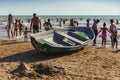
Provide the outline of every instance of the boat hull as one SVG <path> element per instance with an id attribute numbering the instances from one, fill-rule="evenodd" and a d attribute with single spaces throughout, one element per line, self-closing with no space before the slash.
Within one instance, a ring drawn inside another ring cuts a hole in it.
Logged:
<path id="1" fill-rule="evenodd" d="M 45 44 L 41 44 L 38 42 L 32 37 L 31 38 L 31 42 L 34 48 L 39 52 L 46 54 L 59 54 L 63 53 L 61 54 L 66 53 L 73 52 L 84 49 L 85 44 L 84 46 L 68 47 L 56 47 Z"/>
<path id="2" fill-rule="evenodd" d="M 40 42 L 36 39 L 36 35 L 37 35 L 39 39 L 39 36 L 41 39 L 42 34 L 45 36 L 48 35 L 52 35 L 50 34 L 54 35 L 55 31 L 54 33 L 54 30 L 53 30 L 49 32 L 49 31 L 43 33 L 42 32 L 41 31 L 39 35 L 39 33 L 32 35 L 30 35 L 31 41 L 31 42 L 33 46 L 38 52 L 46 54 L 57 54 L 68 53 L 78 51 L 84 49 L 85 46 L 90 43 L 90 40 L 91 42 L 94 38 L 94 34 L 91 28 L 79 27 L 69 27 L 67 30 L 73 29 L 71 30 L 82 32 L 86 34 L 88 37 L 90 39 L 85 41 L 88 41 L 84 43 L 86 44 L 81 44 L 77 45 L 79 44 L 72 46 L 63 46 L 65 45 L 61 46 L 55 46 L 45 43 L 44 44 Z M 79 36 L 78 38 L 80 40 L 82 40 Z M 73 39 L 73 41 L 78 41 L 75 39 Z M 83 42 L 84 42 L 85 39 L 83 39 Z M 57 37 L 51 36 L 55 38 Z M 80 41 L 77 42 L 79 43 Z"/>

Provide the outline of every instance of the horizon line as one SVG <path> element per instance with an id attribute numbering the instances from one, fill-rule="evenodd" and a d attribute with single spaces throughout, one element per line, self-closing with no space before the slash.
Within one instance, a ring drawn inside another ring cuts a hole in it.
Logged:
<path id="1" fill-rule="evenodd" d="M 38 16 L 42 15 L 40 16 L 120 16 L 119 14 L 88 14 L 90 15 L 86 14 L 37 14 Z M 21 16 L 23 15 L 30 16 L 34 14 L 29 15 L 31 14 L 11 14 L 15 16 Z M 0 15 L 1 16 L 6 16 L 10 14 L 3 14 L 5 15 L 1 14 Z"/>

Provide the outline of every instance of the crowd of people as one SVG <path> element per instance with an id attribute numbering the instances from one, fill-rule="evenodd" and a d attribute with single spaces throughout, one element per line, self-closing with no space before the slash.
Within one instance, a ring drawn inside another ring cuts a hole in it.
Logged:
<path id="1" fill-rule="evenodd" d="M 108 35 L 107 32 L 108 31 L 110 39 L 111 39 L 111 46 L 113 49 L 115 45 L 117 49 L 118 42 L 117 29 L 117 28 L 115 24 L 114 25 L 114 21 L 112 18 L 110 21 L 110 26 L 109 30 L 106 26 L 106 24 L 104 21 L 103 26 L 98 32 L 98 23 L 101 21 L 98 19 L 94 19 L 94 21 L 92 27 L 93 31 L 95 35 L 95 37 L 93 41 L 93 46 L 97 45 L 96 44 L 96 38 L 98 37 L 98 33 L 99 35 L 101 31 L 102 35 L 101 33 L 102 41 L 102 47 L 106 47 L 106 39 Z M 18 36 L 18 31 L 19 33 L 20 37 L 22 33 L 22 29 L 24 32 L 23 31 L 24 35 L 24 41 L 28 41 L 28 31 L 27 27 L 25 27 L 22 23 L 20 19 L 15 19 L 15 22 L 14 22 L 12 14 L 9 14 L 8 17 L 8 22 L 6 26 L 7 33 L 8 35 L 9 40 L 10 38 L 10 34 L 12 35 L 12 39 L 15 39 L 13 38 Z M 33 18 L 28 20 L 30 21 L 28 22 L 32 23 L 30 25 L 30 31 L 34 33 L 34 34 L 39 32 L 40 29 L 41 31 L 41 25 L 42 25 L 40 17 L 37 16 L 35 12 L 33 15 Z M 53 25 L 51 23 L 51 19 L 48 18 L 47 22 L 46 19 L 43 24 L 44 28 L 44 30 L 48 31 L 49 29 L 53 28 Z M 69 26 L 78 26 L 79 24 L 77 20 L 75 20 L 73 18 L 69 20 L 71 21 L 70 22 Z M 60 23 L 60 28 L 61 26 L 61 25 L 62 20 L 65 25 L 65 22 L 68 20 L 66 19 L 60 19 L 60 21 L 57 19 L 57 23 L 59 21 Z M 86 26 L 89 27 L 90 27 L 89 24 L 90 19 L 87 19 L 86 22 L 87 22 Z M 118 25 L 118 20 L 117 23 Z"/>
<path id="2" fill-rule="evenodd" d="M 97 25 L 99 22 L 98 18 L 97 20 L 95 20 L 93 25 L 92 28 L 94 32 L 95 36 L 94 41 L 93 39 L 93 44 L 95 47 L 96 43 L 96 39 L 99 33 L 102 32 L 101 36 L 102 38 L 102 47 L 106 47 L 106 40 L 107 36 L 109 36 L 111 40 L 111 46 L 113 49 L 116 45 L 116 48 L 119 48 L 117 47 L 118 43 L 118 38 L 119 40 L 118 35 L 118 30 L 116 25 L 115 24 L 113 19 L 110 19 L 110 26 L 109 30 L 106 26 L 106 24 L 104 21 L 103 26 L 100 30 L 99 32 L 98 29 Z M 111 34 L 107 34 L 107 30 L 108 32 Z"/>
<path id="3" fill-rule="evenodd" d="M 10 33 L 12 37 L 12 39 L 13 39 L 18 36 L 18 31 L 19 33 L 19 35 L 22 36 L 22 31 L 25 31 L 23 32 L 24 36 L 24 41 L 28 41 L 28 31 L 27 27 L 23 25 L 21 20 L 19 19 L 15 19 L 15 22 L 14 22 L 12 14 L 10 14 L 9 13 L 8 18 L 7 24 L 5 28 L 6 28 L 9 40 L 10 40 Z M 35 33 L 39 32 L 39 29 L 41 29 L 41 19 L 37 16 L 36 15 L 34 12 L 33 17 L 31 20 L 32 21 L 29 20 L 30 23 L 31 21 L 30 30 L 33 30 L 33 33 Z"/>

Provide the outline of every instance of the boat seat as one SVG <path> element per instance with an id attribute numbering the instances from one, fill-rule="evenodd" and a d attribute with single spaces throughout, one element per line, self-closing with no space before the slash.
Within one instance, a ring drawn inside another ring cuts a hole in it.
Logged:
<path id="1" fill-rule="evenodd" d="M 37 40 L 43 44 L 45 44 L 45 43 L 49 45 L 54 46 L 54 44 L 47 41 L 43 39 L 41 39 Z"/>
<path id="2" fill-rule="evenodd" d="M 69 40 L 67 40 L 69 39 L 65 37 L 63 40 L 63 42 L 64 42 L 70 45 L 75 46 L 75 43 Z"/>
<path id="3" fill-rule="evenodd" d="M 68 35 L 65 33 L 59 32 L 55 32 L 58 34 L 64 36 L 64 37 L 72 40 L 81 44 L 82 44 L 86 43 L 73 37 Z M 63 40 L 64 40 L 64 39 L 63 38 Z"/>
<path id="4" fill-rule="evenodd" d="M 88 39 L 87 35 L 85 33 L 81 32 L 71 32 L 74 34 L 83 38 Z"/>

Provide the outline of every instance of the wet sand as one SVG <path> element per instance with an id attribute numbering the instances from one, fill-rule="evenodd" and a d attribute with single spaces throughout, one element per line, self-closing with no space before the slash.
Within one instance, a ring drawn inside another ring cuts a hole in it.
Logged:
<path id="1" fill-rule="evenodd" d="M 45 55 L 38 52 L 33 48 L 30 42 L 23 42 L 14 40 L 12 41 L 4 40 L 0 40 L 0 80 L 120 80 L 120 49 L 104 48 L 93 46 L 86 46 L 83 50 L 73 53 L 64 54 L 50 55 Z"/>

